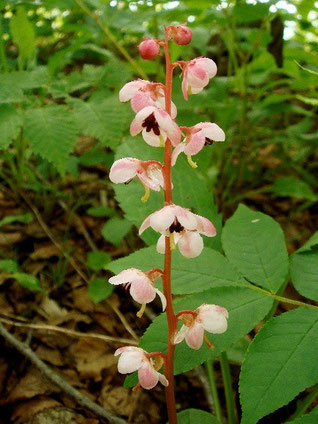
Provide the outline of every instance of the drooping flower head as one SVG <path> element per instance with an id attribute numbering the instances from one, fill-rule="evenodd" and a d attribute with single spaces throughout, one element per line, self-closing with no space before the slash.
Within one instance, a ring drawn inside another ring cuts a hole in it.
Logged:
<path id="1" fill-rule="evenodd" d="M 146 39 L 140 43 L 138 47 L 139 47 L 139 52 L 142 58 L 146 60 L 152 60 L 156 58 L 156 56 L 160 54 L 160 48 L 156 40 L 150 39 Z"/>
<path id="2" fill-rule="evenodd" d="M 192 314 L 185 313 L 181 315 L 183 324 L 179 332 L 175 336 L 174 341 L 175 345 L 185 340 L 188 346 L 193 349 L 199 349 L 202 345 L 204 337 L 204 331 L 206 331 L 215 334 L 219 334 L 224 333 L 227 329 L 227 320 L 229 316 L 228 311 L 223 307 L 216 305 L 203 304 Z"/>
<path id="3" fill-rule="evenodd" d="M 180 129 L 167 112 L 162 109 L 159 109 L 153 106 L 147 106 L 138 112 L 130 127 L 130 134 L 134 136 L 142 132 L 142 135 L 147 144 L 156 147 L 164 146 L 166 139 L 169 138 L 174 147 L 180 143 L 181 135 Z"/>
<path id="4" fill-rule="evenodd" d="M 165 237 L 169 236 L 172 247 L 177 244 L 182 255 L 189 258 L 193 258 L 199 255 L 203 248 L 203 241 L 200 235 L 201 234 L 211 237 L 216 236 L 216 231 L 214 226 L 208 219 L 193 213 L 188 209 L 172 204 L 166 206 L 150 215 L 145 219 L 140 228 L 139 233 L 140 234 L 150 226 L 161 235 L 157 243 L 157 252 L 164 254 L 165 252 Z"/>
<path id="5" fill-rule="evenodd" d="M 153 106 L 160 109 L 165 109 L 165 99 L 164 86 L 160 83 L 155 83 L 140 79 L 133 81 L 129 82 L 123 86 L 119 93 L 119 101 L 124 102 L 130 101 L 131 106 L 134 112 L 138 112 L 142 109 L 148 106 Z M 177 114 L 177 109 L 174 103 L 171 101 L 171 116 L 174 120 Z"/>
<path id="6" fill-rule="evenodd" d="M 159 381 L 166 387 L 167 387 L 169 383 L 165 376 L 157 371 L 162 367 L 163 362 L 162 358 L 158 355 L 154 361 L 153 357 L 144 350 L 140 348 L 131 346 L 125 346 L 116 350 L 114 355 L 116 356 L 120 355 L 118 363 L 118 371 L 122 374 L 127 374 L 138 370 L 138 375 L 139 383 L 143 388 L 148 390 L 151 389 L 157 385 Z"/>
<path id="7" fill-rule="evenodd" d="M 188 95 L 192 94 L 196 94 L 202 91 L 203 88 L 208 84 L 210 79 L 216 75 L 217 71 L 217 67 L 214 61 L 208 58 L 201 57 L 192 60 L 183 64 L 183 72 L 182 91 L 185 99 L 188 100 Z"/>
<path id="8" fill-rule="evenodd" d="M 109 283 L 114 285 L 118 285 L 123 284 L 130 288 L 130 294 L 134 300 L 142 305 L 141 310 L 136 314 L 140 317 L 143 313 L 145 309 L 145 305 L 153 301 L 157 295 L 159 296 L 162 304 L 163 312 L 166 307 L 166 299 L 164 295 L 159 290 L 154 287 L 154 282 L 161 274 L 156 269 L 145 272 L 135 268 L 130 268 L 120 272 L 119 274 L 114 276 L 109 279 Z"/>
<path id="9" fill-rule="evenodd" d="M 166 28 L 166 29 L 169 39 L 173 39 L 178 45 L 186 45 L 190 43 L 192 39 L 192 32 L 190 28 L 189 29 L 186 23 L 185 24 L 177 25 L 171 25 Z"/>
<path id="10" fill-rule="evenodd" d="M 195 155 L 201 151 L 203 147 L 208 145 L 212 145 L 214 141 L 221 142 L 225 140 L 225 135 L 223 131 L 217 124 L 208 122 L 200 122 L 194 126 L 186 128 L 187 135 L 183 142 L 178 145 L 174 150 L 172 156 L 172 166 L 175 165 L 177 158 L 181 152 L 184 152 L 187 156 L 190 163 L 193 167 L 197 166 L 191 161 L 191 156 Z"/>

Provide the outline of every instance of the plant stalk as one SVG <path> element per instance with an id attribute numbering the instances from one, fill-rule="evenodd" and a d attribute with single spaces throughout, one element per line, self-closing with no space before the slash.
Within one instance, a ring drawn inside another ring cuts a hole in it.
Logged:
<path id="1" fill-rule="evenodd" d="M 214 411 L 219 422 L 222 424 L 222 413 L 219 399 L 217 387 L 215 377 L 213 366 L 213 360 L 206 360 L 206 365 L 210 387 L 213 400 Z"/>
<path id="2" fill-rule="evenodd" d="M 173 369 L 175 345 L 173 343 L 173 338 L 177 328 L 177 319 L 174 312 L 172 300 L 171 285 L 171 256 L 170 237 L 165 237 L 165 255 L 164 264 L 163 285 L 163 289 L 167 302 L 166 312 L 168 325 L 168 345 L 165 364 L 165 375 L 170 384 L 165 390 L 169 424 L 176 424 L 177 422 L 174 387 L 174 374 Z M 168 138 L 165 143 L 163 175 L 164 177 L 164 201 L 166 205 L 172 203 L 171 174 L 171 153 L 172 149 L 171 142 Z M 171 102 L 172 82 L 173 66 L 171 65 L 168 44 L 167 32 L 165 38 L 164 46 L 166 65 L 165 103 L 166 110 L 171 116 Z"/>
<path id="3" fill-rule="evenodd" d="M 220 362 L 223 380 L 226 402 L 228 418 L 228 423 L 231 424 L 236 424 L 236 418 L 234 401 L 234 397 L 231 378 L 230 369 L 227 357 L 226 352 L 222 352 L 220 356 Z"/>

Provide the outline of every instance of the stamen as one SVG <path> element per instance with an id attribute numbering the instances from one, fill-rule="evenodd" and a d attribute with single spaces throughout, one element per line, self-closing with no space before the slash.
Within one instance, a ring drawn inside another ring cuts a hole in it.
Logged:
<path id="1" fill-rule="evenodd" d="M 146 304 L 142 304 L 140 309 L 136 314 L 138 318 L 141 318 L 143 314 L 144 313 L 146 308 Z"/>
<path id="2" fill-rule="evenodd" d="M 192 92 L 191 87 L 189 84 L 187 91 L 188 95 L 192 95 Z"/>
<path id="3" fill-rule="evenodd" d="M 215 347 L 209 340 L 206 335 L 205 333 L 204 336 L 204 341 L 209 348 L 213 350 L 215 349 Z"/>
<path id="4" fill-rule="evenodd" d="M 190 166 L 195 169 L 196 168 L 199 166 L 194 162 L 193 163 L 191 155 L 187 155 L 187 159 Z"/>
<path id="5" fill-rule="evenodd" d="M 150 191 L 149 187 L 145 186 L 144 185 L 145 193 L 143 197 L 141 197 L 141 201 L 144 203 L 146 203 L 148 200 L 150 196 Z"/>
<path id="6" fill-rule="evenodd" d="M 170 234 L 170 249 L 171 251 L 176 249 L 176 246 L 174 240 L 174 235 L 172 234 Z"/>
<path id="7" fill-rule="evenodd" d="M 160 147 L 165 147 L 165 142 L 163 137 L 160 133 L 159 137 L 160 143 Z"/>

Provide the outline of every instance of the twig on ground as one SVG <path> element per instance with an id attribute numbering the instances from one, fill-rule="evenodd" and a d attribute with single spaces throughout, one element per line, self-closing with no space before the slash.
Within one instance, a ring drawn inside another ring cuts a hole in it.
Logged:
<path id="1" fill-rule="evenodd" d="M 97 416 L 109 421 L 106 422 L 117 424 L 123 424 L 128 423 L 124 420 L 117 417 L 97 404 L 74 388 L 66 381 L 52 370 L 41 360 L 37 356 L 32 350 L 31 348 L 20 341 L 6 330 L 0 322 L 0 334 L 23 355 L 29 359 L 41 372 L 45 377 L 57 386 L 65 393 L 75 399 L 78 404 L 94 413 Z"/>

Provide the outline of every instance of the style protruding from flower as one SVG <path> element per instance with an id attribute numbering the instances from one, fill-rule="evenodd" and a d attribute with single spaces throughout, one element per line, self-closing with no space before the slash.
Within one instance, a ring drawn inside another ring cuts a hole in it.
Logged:
<path id="1" fill-rule="evenodd" d="M 187 132 L 187 135 L 183 142 L 178 145 L 174 150 L 172 156 L 172 166 L 175 165 L 177 158 L 181 152 L 184 152 L 187 156 L 190 165 L 194 168 L 198 166 L 192 161 L 191 156 L 195 155 L 201 151 L 203 147 L 208 145 L 212 145 L 214 141 L 219 142 L 223 142 L 225 139 L 225 134 L 221 128 L 217 124 L 208 122 L 201 122 L 191 127 L 180 127 Z"/>
<path id="2" fill-rule="evenodd" d="M 211 304 L 203 304 L 194 311 L 180 311 L 177 316 L 182 319 L 183 323 L 181 328 L 174 338 L 174 344 L 177 344 L 181 342 L 185 339 L 187 345 L 191 348 L 198 350 L 202 345 L 204 339 L 209 346 L 210 347 L 214 347 L 205 336 L 204 332 L 206 331 L 213 334 L 220 334 L 226 332 L 228 324 L 227 320 L 229 316 L 228 311 L 224 308 L 220 306 Z"/>
<path id="3" fill-rule="evenodd" d="M 131 106 L 134 112 L 138 112 L 147 106 L 154 106 L 157 108 L 165 109 L 165 97 L 164 88 L 163 84 L 159 83 L 155 83 L 140 79 L 133 81 L 129 82 L 123 86 L 119 93 L 119 101 L 124 102 L 130 101 Z M 174 120 L 177 114 L 177 109 L 174 103 L 171 101 L 171 116 Z"/>
<path id="4" fill-rule="evenodd" d="M 159 290 L 154 287 L 155 280 L 161 276 L 162 272 L 158 269 L 154 269 L 147 272 L 144 272 L 138 269 L 134 268 L 130 268 L 120 272 L 119 274 L 114 276 L 109 279 L 109 284 L 117 285 L 124 284 L 127 288 L 130 287 L 130 294 L 134 300 L 142 305 L 141 308 L 137 314 L 138 317 L 141 317 L 145 309 L 147 303 L 153 302 L 157 294 L 159 296 L 162 304 L 163 312 L 166 308 L 166 299 L 164 295 Z"/>
<path id="5" fill-rule="evenodd" d="M 216 75 L 217 71 L 217 67 L 214 61 L 211 59 L 203 57 L 199 57 L 188 62 L 180 62 L 183 68 L 183 72 L 182 91 L 185 99 L 188 100 L 188 95 L 196 94 L 202 91 L 204 87 L 208 85 L 210 79 Z"/>
<path id="6" fill-rule="evenodd" d="M 174 147 L 180 143 L 181 135 L 181 130 L 166 111 L 152 106 L 147 106 L 138 112 L 131 124 L 130 129 L 130 134 L 134 136 L 142 132 L 142 135 L 147 144 L 156 147 L 164 147 L 166 139 L 169 138 Z"/>
<path id="7" fill-rule="evenodd" d="M 148 227 L 152 227 L 156 231 L 162 234 L 161 235 L 157 243 L 157 249 L 158 253 L 165 254 L 165 237 L 170 237 L 170 245 L 173 250 L 177 244 L 181 254 L 188 258 L 193 258 L 199 256 L 203 248 L 203 241 L 200 235 L 201 234 L 211 237 L 216 236 L 216 230 L 214 226 L 207 218 L 194 214 L 188 209 L 172 204 L 170 204 L 153 213 L 146 218 L 140 227 L 139 234 L 142 234 Z"/>
<path id="8" fill-rule="evenodd" d="M 170 384 L 169 383 L 165 376 L 158 371 L 162 366 L 164 361 L 163 358 L 164 355 L 160 352 L 148 353 L 144 350 L 140 348 L 131 346 L 125 346 L 116 350 L 114 355 L 116 356 L 120 355 L 118 363 L 118 371 L 122 374 L 127 374 L 138 371 L 138 378 L 140 386 L 148 390 L 156 386 L 159 382 L 166 387 Z"/>
<path id="9" fill-rule="evenodd" d="M 140 56 L 145 60 L 152 60 L 156 58 L 160 53 L 160 48 L 156 40 L 150 39 L 146 39 L 140 43 L 138 47 L 139 49 Z"/>
<path id="10" fill-rule="evenodd" d="M 185 24 L 177 25 L 172 25 L 167 27 L 167 31 L 169 39 L 173 39 L 177 45 L 186 45 L 190 43 L 192 39 L 192 31 L 188 27 L 186 23 Z"/>
<path id="11" fill-rule="evenodd" d="M 142 183 L 145 188 L 145 195 L 141 199 L 144 203 L 148 200 L 150 193 L 149 189 L 156 191 L 160 191 L 160 187 L 164 188 L 164 180 L 162 172 L 162 163 L 153 160 L 143 161 L 129 157 L 120 159 L 114 162 L 110 170 L 109 179 L 116 184 L 121 183 L 128 184 L 135 177 Z"/>

